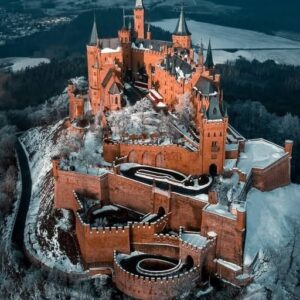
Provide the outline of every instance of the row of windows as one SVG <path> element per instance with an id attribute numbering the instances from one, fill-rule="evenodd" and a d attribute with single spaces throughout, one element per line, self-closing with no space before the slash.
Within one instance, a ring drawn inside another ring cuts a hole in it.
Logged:
<path id="1" fill-rule="evenodd" d="M 216 137 L 217 135 L 217 134 L 215 131 L 213 134 L 213 137 Z M 209 133 L 208 132 L 207 137 L 211 137 L 211 134 Z M 221 133 L 220 131 L 219 136 L 222 137 L 222 132 Z"/>

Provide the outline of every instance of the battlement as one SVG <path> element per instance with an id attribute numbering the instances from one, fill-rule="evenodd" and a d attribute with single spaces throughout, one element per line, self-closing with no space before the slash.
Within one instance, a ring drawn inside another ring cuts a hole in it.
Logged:
<path id="1" fill-rule="evenodd" d="M 132 273 L 123 268 L 118 260 L 117 256 L 117 252 L 115 250 L 114 255 L 114 268 L 115 272 L 113 278 L 113 280 L 118 288 L 123 292 L 132 297 L 139 299 L 170 299 L 175 297 L 181 294 L 184 289 L 189 289 L 196 284 L 196 280 L 200 277 L 201 271 L 201 266 L 196 266 L 192 268 L 188 271 L 175 275 L 171 275 L 162 277 L 148 276 L 143 276 Z"/>

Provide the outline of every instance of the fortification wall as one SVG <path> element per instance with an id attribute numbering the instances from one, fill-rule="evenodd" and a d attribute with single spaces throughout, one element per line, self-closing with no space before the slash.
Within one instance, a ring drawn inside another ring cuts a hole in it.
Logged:
<path id="1" fill-rule="evenodd" d="M 114 268 L 115 272 L 113 276 L 113 280 L 115 283 L 118 289 L 130 296 L 137 299 L 151 300 L 172 299 L 176 297 L 182 293 L 187 291 L 194 287 L 200 275 L 200 267 L 195 267 L 189 271 L 179 275 L 160 278 L 157 278 L 140 276 L 130 273 L 121 267 L 121 266 L 115 259 L 114 264 Z"/>
<path id="2" fill-rule="evenodd" d="M 108 174 L 109 192 L 109 198 L 112 203 L 119 205 L 126 206 L 126 207 L 137 211 L 143 213 L 147 213 L 152 212 L 153 203 L 152 202 L 152 186 L 141 183 L 115 174 Z"/>
<path id="3" fill-rule="evenodd" d="M 286 155 L 267 168 L 265 169 L 258 169 L 254 168 L 252 169 L 253 179 L 253 186 L 257 188 L 262 191 L 270 191 L 277 188 L 287 185 L 291 183 L 290 172 L 290 158 L 288 154 Z"/>
<path id="4" fill-rule="evenodd" d="M 176 145 L 159 146 L 155 145 L 122 144 L 119 145 L 107 144 L 104 147 L 104 159 L 109 162 L 113 162 L 116 157 L 128 156 L 128 161 L 131 162 L 165 168 L 171 169 L 186 174 L 197 175 L 202 174 L 202 160 L 199 152 L 193 152 Z M 193 160 L 193 164 L 189 163 Z"/>
<path id="5" fill-rule="evenodd" d="M 148 238 L 142 240 L 144 241 L 136 240 L 132 243 L 132 247 L 134 250 L 144 252 L 150 254 L 160 255 L 176 259 L 180 258 L 179 257 L 179 238 L 175 236 L 160 234 L 155 234 L 151 236 L 146 237 Z"/>
<path id="6" fill-rule="evenodd" d="M 119 227 L 110 227 L 92 228 L 87 224 L 83 222 L 78 213 L 76 213 L 76 234 L 80 247 L 81 253 L 85 263 L 92 263 L 99 262 L 103 263 L 112 264 L 113 262 L 113 251 L 117 249 L 125 253 L 130 253 L 130 230 L 129 226 Z"/>
<path id="7" fill-rule="evenodd" d="M 216 242 L 216 238 L 212 239 L 207 239 L 206 244 L 200 245 L 194 245 L 186 242 L 181 239 L 180 238 L 180 243 L 179 245 L 180 249 L 180 253 L 179 257 L 183 262 L 187 262 L 188 257 L 191 257 L 193 260 L 194 266 L 200 265 L 201 266 L 204 264 L 206 259 L 209 254 L 214 254 L 214 249 Z"/>
<path id="8" fill-rule="evenodd" d="M 170 202 L 171 207 L 170 211 L 171 211 L 169 226 L 173 229 L 178 229 L 181 225 L 187 230 L 191 230 L 200 231 L 202 218 L 202 211 L 207 203 L 203 201 L 194 199 L 190 197 L 175 193 L 172 193 L 171 196 L 172 198 Z"/>
<path id="9" fill-rule="evenodd" d="M 210 231 L 217 233 L 216 255 L 217 257 L 234 263 L 242 266 L 243 260 L 243 248 L 245 229 L 245 213 L 239 213 L 239 218 L 231 218 L 223 215 L 210 212 L 206 210 L 203 210 L 202 218 L 201 231 L 201 235 L 207 236 Z M 243 215 L 244 219 L 241 219 Z"/>
<path id="10" fill-rule="evenodd" d="M 92 175 L 68 171 L 57 170 L 56 172 L 57 176 L 55 176 L 55 195 L 54 208 L 60 208 L 71 209 L 75 212 L 79 207 L 74 200 L 73 191 L 77 191 L 77 192 L 90 195 L 96 199 L 100 199 L 104 201 L 108 201 L 108 183 L 107 174 L 100 177 Z"/>

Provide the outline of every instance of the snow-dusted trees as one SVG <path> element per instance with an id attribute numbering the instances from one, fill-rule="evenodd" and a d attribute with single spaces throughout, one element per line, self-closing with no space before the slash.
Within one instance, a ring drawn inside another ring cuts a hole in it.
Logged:
<path id="1" fill-rule="evenodd" d="M 129 127 L 130 129 L 131 123 L 130 116 L 128 110 L 124 109 L 122 111 L 116 112 L 110 115 L 110 122 L 112 129 L 116 136 L 118 136 L 122 139 L 124 139 L 125 136 L 128 132 Z"/>
<path id="2" fill-rule="evenodd" d="M 191 101 L 191 97 L 190 93 L 186 93 L 183 95 L 178 97 L 178 102 L 176 106 L 175 104 L 175 109 L 177 114 L 179 118 L 179 122 L 185 126 L 188 129 L 195 116 L 195 110 Z"/>
<path id="3" fill-rule="evenodd" d="M 14 149 L 15 139 L 16 141 L 15 135 L 15 131 L 16 131 L 15 127 L 10 126 L 6 126 L 0 129 L 0 210 L 3 214 L 8 211 L 14 197 L 16 188 L 17 173 L 15 165 Z"/>

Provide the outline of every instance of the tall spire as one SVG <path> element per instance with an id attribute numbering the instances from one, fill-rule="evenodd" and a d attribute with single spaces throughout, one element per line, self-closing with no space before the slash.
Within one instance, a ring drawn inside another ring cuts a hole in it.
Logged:
<path id="1" fill-rule="evenodd" d="M 185 17 L 183 7 L 182 5 L 180 14 L 176 28 L 173 34 L 176 35 L 186 36 L 190 36 L 191 34 L 188 29 L 188 28 Z"/>
<path id="2" fill-rule="evenodd" d="M 126 21 L 125 10 L 123 7 L 123 29 L 126 28 Z"/>
<path id="3" fill-rule="evenodd" d="M 209 42 L 207 52 L 206 60 L 204 64 L 207 69 L 212 69 L 214 66 L 212 51 L 211 45 L 211 41 L 209 39 Z"/>
<path id="4" fill-rule="evenodd" d="M 204 62 L 204 48 L 203 43 L 201 38 L 201 42 L 199 46 L 198 61 L 198 65 L 202 68 L 203 68 Z"/>
<path id="5" fill-rule="evenodd" d="M 95 11 L 94 14 L 94 19 L 93 26 L 90 39 L 90 43 L 88 44 L 95 46 L 97 45 L 98 41 L 98 36 L 97 27 L 96 20 Z"/>
<path id="6" fill-rule="evenodd" d="M 143 0 L 136 0 L 135 8 L 144 9 Z"/>

